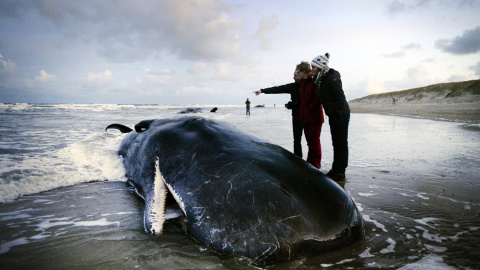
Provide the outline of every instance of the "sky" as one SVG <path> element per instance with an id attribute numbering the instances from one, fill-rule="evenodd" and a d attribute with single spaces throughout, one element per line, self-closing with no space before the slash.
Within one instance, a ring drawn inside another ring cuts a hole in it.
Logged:
<path id="1" fill-rule="evenodd" d="M 177 0 L 173 1 L 153 0 L 0 0 L 0 103 L 75 103 L 116 104 L 190 104 L 243 105 L 247 97 L 254 104 L 282 105 L 290 100 L 289 94 L 254 96 L 252 91 L 293 82 L 294 67 L 302 61 L 310 62 L 315 56 L 330 53 L 330 67 L 340 72 L 346 99 L 350 100 L 372 94 L 404 90 L 433 84 L 480 79 L 480 0 L 415 0 L 315 1 Z"/>

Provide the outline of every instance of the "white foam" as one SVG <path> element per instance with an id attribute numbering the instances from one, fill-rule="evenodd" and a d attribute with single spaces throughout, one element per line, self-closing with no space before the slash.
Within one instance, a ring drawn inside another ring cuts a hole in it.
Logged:
<path id="1" fill-rule="evenodd" d="M 457 269 L 448 265 L 443 262 L 443 258 L 437 255 L 431 254 L 414 263 L 407 264 L 402 267 L 398 268 L 398 270 L 412 270 L 427 269 L 446 270 Z"/>
<path id="2" fill-rule="evenodd" d="M 424 200 L 429 200 L 430 198 L 422 195 L 425 195 L 427 193 L 418 193 L 417 196 L 418 197 Z"/>
<path id="3" fill-rule="evenodd" d="M 3 254 L 8 252 L 12 247 L 20 245 L 28 244 L 30 242 L 24 237 L 17 239 L 4 243 L 0 245 L 0 254 Z"/>
<path id="4" fill-rule="evenodd" d="M 73 226 L 76 227 L 83 227 L 102 226 L 106 226 L 115 225 L 119 226 L 120 224 L 120 222 L 119 221 L 111 222 L 108 221 L 104 218 L 102 218 L 102 219 L 90 221 L 77 221 L 73 223 Z"/>
<path id="5" fill-rule="evenodd" d="M 48 205 L 51 204 L 57 203 L 60 201 L 55 201 L 43 199 L 41 199 L 33 201 L 33 203 L 39 203 Z"/>
<path id="6" fill-rule="evenodd" d="M 117 213 L 109 213 L 100 215 L 102 216 L 107 216 L 120 215 L 124 215 L 133 214 L 133 212 L 119 212 Z"/>
<path id="7" fill-rule="evenodd" d="M 423 230 L 422 236 L 423 238 L 433 242 L 442 243 L 442 239 L 446 239 L 447 238 L 443 238 L 436 234 L 430 234 L 428 230 L 424 228 L 419 226 L 415 226 L 415 228 L 422 230 Z"/>
<path id="8" fill-rule="evenodd" d="M 39 234 L 28 238 L 30 239 L 28 240 L 34 240 L 36 241 L 45 239 L 49 237 L 50 235 L 47 234 L 43 232 Z"/>
<path id="9" fill-rule="evenodd" d="M 395 252 L 394 251 L 396 245 L 396 241 L 392 240 L 394 239 L 388 238 L 387 241 L 390 245 L 388 247 L 381 250 L 380 253 L 384 254 L 389 253 Z"/>
<path id="10" fill-rule="evenodd" d="M 358 202 L 355 201 L 357 207 L 360 212 L 364 212 L 362 211 L 364 210 L 362 204 Z"/>
<path id="11" fill-rule="evenodd" d="M 428 217 L 427 217 L 420 219 L 416 219 L 414 220 L 415 222 L 429 227 L 433 227 L 433 225 L 437 225 L 436 221 L 441 220 L 437 218 Z M 430 223 L 433 223 L 431 226 Z"/>
<path id="12" fill-rule="evenodd" d="M 0 218 L 0 221 L 7 221 L 19 219 L 24 219 L 29 218 L 32 216 L 28 214 L 15 214 L 6 216 Z"/>
<path id="13" fill-rule="evenodd" d="M 0 109 L 2 110 L 11 111 L 20 110 L 24 110 L 32 106 L 27 103 L 0 103 Z"/>
<path id="14" fill-rule="evenodd" d="M 370 193 L 372 192 L 368 193 L 359 193 L 361 192 L 357 193 L 360 195 L 358 196 L 368 197 L 376 195 L 376 193 Z"/>
<path id="15" fill-rule="evenodd" d="M 381 229 L 385 232 L 388 232 L 383 224 L 382 224 L 375 220 L 371 219 L 369 215 L 363 215 L 364 221 L 373 223 L 375 226 Z"/>
<path id="16" fill-rule="evenodd" d="M 125 174 L 121 158 L 117 154 L 119 144 L 122 137 L 120 136 L 115 136 L 108 133 L 98 133 L 89 135 L 84 139 L 78 142 L 74 143 L 59 151 L 58 155 L 60 158 L 70 160 L 73 164 L 78 169 L 81 174 L 82 183 L 87 179 L 91 181 L 95 180 L 126 181 Z"/>
<path id="17" fill-rule="evenodd" d="M 371 248 L 370 247 L 368 248 L 358 256 L 361 258 L 370 258 L 375 256 L 371 254 L 370 251 Z"/>
<path id="18" fill-rule="evenodd" d="M 103 218 L 97 220 L 83 221 L 69 217 L 63 217 L 57 218 L 52 215 L 42 216 L 32 218 L 29 216 L 22 216 L 26 214 L 17 215 L 18 212 L 12 212 L 4 218 L 9 218 L 14 219 L 18 218 L 27 219 L 31 227 L 36 227 L 35 231 L 39 232 L 39 233 L 30 237 L 24 237 L 0 244 L 0 254 L 8 252 L 11 247 L 27 244 L 29 243 L 46 239 L 50 237 L 55 237 L 66 232 L 62 232 L 69 226 L 74 227 L 109 226 L 114 225 L 120 226 L 120 222 L 116 221 L 114 222 L 110 222 Z M 39 222 L 36 224 L 33 222 Z M 25 209 L 24 211 L 29 210 Z"/>
<path id="19" fill-rule="evenodd" d="M 448 250 L 446 249 L 448 248 L 444 247 L 437 246 L 425 244 L 425 248 L 426 246 L 427 250 L 432 251 L 438 253 L 442 253 Z"/>

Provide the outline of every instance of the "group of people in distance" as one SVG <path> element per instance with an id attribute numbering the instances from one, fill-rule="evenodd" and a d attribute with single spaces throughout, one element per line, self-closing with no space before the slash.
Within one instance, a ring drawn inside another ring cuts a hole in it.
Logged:
<path id="1" fill-rule="evenodd" d="M 294 140 L 294 154 L 301 158 L 303 157 L 301 144 L 302 133 L 304 132 L 308 147 L 307 163 L 308 162 L 320 170 L 322 156 L 320 140 L 320 135 L 324 118 L 323 109 L 328 117 L 332 140 L 334 154 L 332 168 L 326 175 L 335 181 L 346 181 L 345 171 L 348 165 L 348 129 L 350 118 L 350 110 L 342 86 L 341 77 L 339 72 L 329 67 L 329 60 L 330 56 L 328 52 L 325 55 L 320 55 L 316 57 L 311 61 L 311 65 L 307 62 L 302 62 L 296 66 L 293 77 L 294 83 L 258 90 L 254 92 L 257 96 L 262 93 L 271 94 L 289 93 L 291 96 L 291 101 L 286 105 L 288 109 L 292 109 L 292 120 Z"/>

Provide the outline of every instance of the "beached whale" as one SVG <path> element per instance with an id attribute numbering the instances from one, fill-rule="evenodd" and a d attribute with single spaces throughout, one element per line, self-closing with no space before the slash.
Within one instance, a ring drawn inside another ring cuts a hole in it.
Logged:
<path id="1" fill-rule="evenodd" d="M 331 251 L 346 246 L 364 236 L 363 220 L 353 200 L 342 188 L 314 167 L 283 148 L 247 134 L 227 124 L 199 117 L 148 120 L 137 123 L 134 131 L 126 126 L 115 124 L 108 126 L 128 133 L 121 143 L 119 153 L 123 158 L 127 178 L 135 187 L 138 194 L 145 199 L 144 223 L 146 231 L 157 234 L 162 232 L 165 195 L 168 189 L 184 212 L 187 222 L 187 234 L 197 241 L 224 254 L 249 257 L 257 265 L 265 265 L 277 262 Z"/>
<path id="2" fill-rule="evenodd" d="M 204 111 L 200 108 L 188 108 L 183 110 L 179 112 L 178 113 L 178 114 L 182 114 L 195 113 L 201 113 Z"/>

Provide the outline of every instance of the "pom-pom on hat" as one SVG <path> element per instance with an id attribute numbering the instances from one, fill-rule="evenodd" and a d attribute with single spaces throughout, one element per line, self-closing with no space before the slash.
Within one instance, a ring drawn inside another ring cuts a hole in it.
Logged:
<path id="1" fill-rule="evenodd" d="M 312 66 L 315 66 L 319 68 L 324 69 L 327 67 L 328 67 L 329 59 L 329 53 L 324 54 L 326 55 L 320 55 L 314 58 L 311 63 Z"/>

